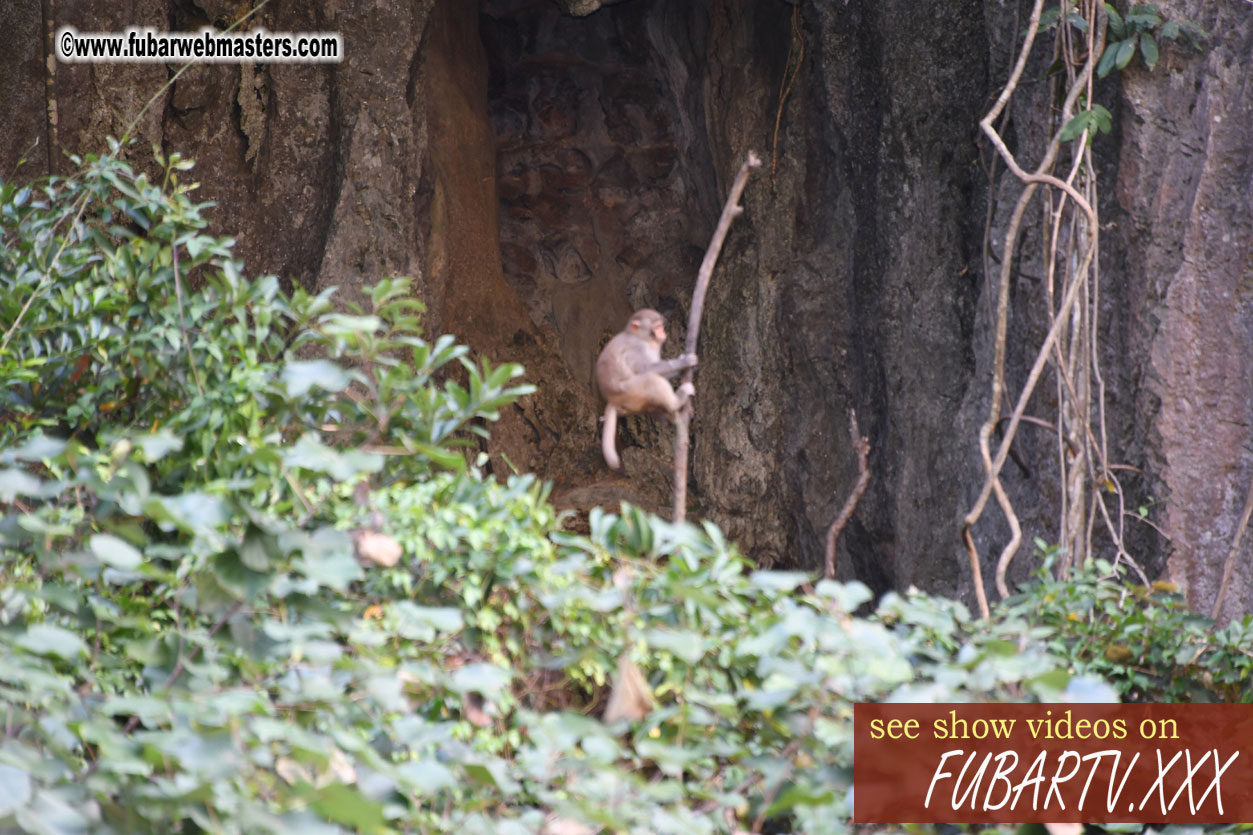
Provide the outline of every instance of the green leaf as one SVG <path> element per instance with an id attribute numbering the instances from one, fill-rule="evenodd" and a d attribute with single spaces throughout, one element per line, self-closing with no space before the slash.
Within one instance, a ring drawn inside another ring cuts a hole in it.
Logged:
<path id="1" fill-rule="evenodd" d="M 120 570 L 129 571 L 136 569 L 143 563 L 142 553 L 124 540 L 109 534 L 95 534 L 89 538 L 89 548 L 100 562 Z"/>
<path id="2" fill-rule="evenodd" d="M 1136 49 L 1136 38 L 1133 36 L 1124 40 L 1119 43 L 1115 62 L 1115 66 L 1120 70 L 1126 67 L 1135 55 Z"/>
<path id="3" fill-rule="evenodd" d="M 18 809 L 30 802 L 32 796 L 30 775 L 25 771 L 10 765 L 0 764 L 0 819 L 6 818 Z"/>
<path id="4" fill-rule="evenodd" d="M 1154 69 L 1159 59 L 1159 53 L 1158 46 L 1154 38 L 1147 32 L 1143 32 L 1140 37 L 1140 50 L 1146 65 L 1150 70 Z"/>
<path id="5" fill-rule="evenodd" d="M 765 811 L 765 817 L 770 818 L 800 806 L 820 806 L 829 804 L 834 801 L 834 793 L 824 787 L 806 786 L 796 783 L 790 783 L 780 792 L 775 800 Z"/>
<path id="6" fill-rule="evenodd" d="M 40 432 L 33 435 L 18 447 L 3 452 L 2 460 L 8 461 L 14 459 L 35 462 L 41 462 L 58 457 L 65 449 L 67 445 L 64 441 L 49 437 Z"/>
<path id="7" fill-rule="evenodd" d="M 1064 690 L 1070 682 L 1071 676 L 1069 672 L 1061 669 L 1049 671 L 1031 679 L 1030 682 L 1034 687 L 1060 692 Z"/>
<path id="8" fill-rule="evenodd" d="M 1108 43 L 1097 65 L 1097 74 L 1099 78 L 1104 78 L 1111 72 L 1114 66 L 1118 51 L 1118 43 Z"/>
<path id="9" fill-rule="evenodd" d="M 318 359 L 309 361 L 294 361 L 287 363 L 282 372 L 282 379 L 286 387 L 288 395 L 293 398 L 304 398 L 314 386 L 334 392 L 342 391 L 351 382 L 351 375 L 337 364 L 325 359 Z"/>
<path id="10" fill-rule="evenodd" d="M 353 545 L 346 532 L 325 528 L 316 532 L 310 539 L 301 556 L 293 564 L 308 577 L 316 581 L 321 585 L 337 591 L 344 591 L 350 583 L 361 578 L 362 570 L 355 558 Z"/>
<path id="11" fill-rule="evenodd" d="M 1082 111 L 1075 116 L 1064 126 L 1059 137 L 1061 142 L 1069 142 L 1085 134 L 1090 124 L 1092 117 L 1090 111 Z"/>
<path id="12" fill-rule="evenodd" d="M 1157 12 L 1157 6 L 1153 4 L 1134 5 L 1124 20 L 1129 26 L 1133 26 L 1137 29 L 1142 30 L 1155 27 L 1161 24 L 1161 19 Z"/>
<path id="13" fill-rule="evenodd" d="M 1115 40 L 1120 40 L 1126 37 L 1126 26 L 1121 16 L 1111 4 L 1105 2 L 1104 7 L 1107 13 L 1109 30 Z"/>
<path id="14" fill-rule="evenodd" d="M 1201 42 L 1209 37 L 1207 31 L 1193 22 L 1188 20 L 1184 20 L 1179 22 L 1181 28 L 1191 41 L 1193 45 L 1199 47 Z"/>
<path id="15" fill-rule="evenodd" d="M 162 459 L 171 453 L 182 450 L 184 446 L 184 439 L 167 430 L 161 430 L 161 432 L 135 435 L 130 437 L 135 446 L 141 449 L 146 462 L 152 463 Z"/>
<path id="16" fill-rule="evenodd" d="M 454 787 L 458 782 L 452 770 L 431 757 L 418 760 L 410 760 L 397 765 L 397 776 L 420 795 L 429 796 Z"/>
<path id="17" fill-rule="evenodd" d="M 682 630 L 678 631 L 657 629 L 646 630 L 643 637 L 650 648 L 660 649 L 669 652 L 690 665 L 696 664 L 705 654 L 705 643 L 700 634 L 689 630 Z"/>
<path id="18" fill-rule="evenodd" d="M 463 471 L 467 465 L 463 456 L 453 451 L 444 449 L 435 445 L 421 442 L 414 442 L 413 446 L 416 451 L 438 467 L 452 471 Z"/>
<path id="19" fill-rule="evenodd" d="M 1099 104 L 1094 104 L 1091 111 L 1093 117 L 1093 121 L 1101 133 L 1108 134 L 1112 128 L 1112 115 L 1108 109 Z"/>
<path id="20" fill-rule="evenodd" d="M 382 830 L 385 822 L 382 804 L 368 799 L 355 787 L 336 782 L 316 790 L 306 784 L 301 791 L 310 802 L 313 809 L 328 819 L 360 831 L 370 832 Z"/>
<path id="21" fill-rule="evenodd" d="M 492 664 L 484 663 L 477 663 L 468 665 L 457 670 L 452 677 L 452 686 L 458 693 L 477 692 L 490 699 L 511 682 L 512 678 L 510 671 Z"/>
<path id="22" fill-rule="evenodd" d="M 77 635 L 65 629 L 51 624 L 44 623 L 31 626 L 14 640 L 16 644 L 29 652 L 40 655 L 50 655 L 65 659 L 72 659 L 87 653 L 87 646 Z"/>
<path id="23" fill-rule="evenodd" d="M 765 571 L 755 571 L 749 577 L 750 583 L 757 588 L 783 592 L 789 592 L 811 579 L 811 575 L 804 572 Z"/>
<path id="24" fill-rule="evenodd" d="M 303 469 L 327 474 L 336 481 L 347 481 L 361 473 L 374 473 L 379 471 L 383 464 L 383 457 L 375 453 L 370 453 L 351 448 L 342 452 L 332 448 L 323 443 L 311 432 L 302 436 L 293 447 L 283 452 L 282 458 L 285 466 L 292 469 Z"/>
<path id="25" fill-rule="evenodd" d="M 11 469 L 0 470 L 0 502 L 12 503 L 17 496 L 36 496 L 40 494 L 43 483 L 37 478 L 21 470 Z"/>

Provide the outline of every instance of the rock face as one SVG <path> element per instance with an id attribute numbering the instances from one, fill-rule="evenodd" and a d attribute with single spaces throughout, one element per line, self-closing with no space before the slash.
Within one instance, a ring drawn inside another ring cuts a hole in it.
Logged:
<path id="1" fill-rule="evenodd" d="M 312 288 L 335 285 L 360 302 L 362 284 L 392 273 L 414 276 L 432 331 L 450 331 L 496 361 L 522 361 L 541 390 L 502 418 L 488 450 L 503 474 L 511 465 L 554 480 L 559 504 L 579 509 L 626 499 L 660 510 L 669 506 L 670 426 L 653 418 L 630 418 L 619 429 L 626 475 L 610 474 L 599 460 L 592 362 L 634 308 L 652 305 L 668 316 L 673 345 L 682 342 L 694 277 L 731 177 L 750 148 L 766 158 L 724 249 L 702 323 L 689 507 L 715 521 L 763 564 L 817 567 L 824 533 L 857 475 L 846 432 L 849 407 L 872 442 L 872 485 L 841 540 L 839 571 L 881 590 L 912 585 L 969 596 L 972 587 L 957 527 L 980 485 L 975 433 L 987 410 L 991 277 L 984 276 L 983 235 L 990 200 L 994 227 L 1017 194 L 1014 183 L 990 184 L 976 124 L 998 93 L 1031 3 L 1021 0 L 854 0 L 795 4 L 781 0 L 566 0 L 564 11 L 546 0 L 382 0 L 369 6 L 342 0 L 321 4 L 271 4 L 252 21 L 273 31 L 339 31 L 347 55 L 340 65 L 212 65 L 187 70 L 137 121 L 130 155 L 143 166 L 151 143 L 195 157 L 204 198 L 216 201 L 218 230 L 235 236 L 248 268 Z M 1213 35 L 1203 50 L 1166 49 L 1156 72 L 1134 65 L 1097 88 L 1116 118 L 1115 134 L 1096 140 L 1103 191 L 1101 354 L 1108 385 L 1111 456 L 1138 469 L 1128 488 L 1171 541 L 1134 527 L 1139 556 L 1183 583 L 1194 606 L 1209 608 L 1253 472 L 1253 157 L 1253 5 L 1179 0 L 1166 14 L 1196 21 Z M 49 0 L 0 8 L 0 109 L 11 139 L 0 148 L 0 171 L 22 178 L 69 167 L 61 152 L 101 151 L 106 135 L 120 135 L 173 73 L 161 64 L 47 64 L 45 34 L 66 23 L 84 32 L 227 26 L 241 10 L 225 0 L 144 0 L 121 7 L 105 0 Z M 1025 429 L 1006 481 L 1029 537 L 1056 538 L 1055 438 Z M 1015 278 L 1009 382 L 1020 386 L 1043 321 L 1038 287 Z M 1027 156 L 1053 125 L 1039 84 L 1016 95 L 1007 140 Z M 1226 614 L 1249 610 L 1253 577 L 1242 555 L 1226 597 Z M 975 530 L 982 554 L 998 551 L 1005 529 L 993 512 Z M 1052 396 L 1046 383 L 1032 408 L 1047 413 Z M 1043 46 L 1032 65 L 1038 78 L 1051 60 Z"/>
<path id="2" fill-rule="evenodd" d="M 1253 131 L 1253 6 L 1243 3 L 1213 3 L 1191 0 L 1171 4 L 1170 15 L 1197 21 L 1212 37 L 1203 53 L 1172 54 L 1154 73 L 1129 73 L 1120 96 L 1122 140 L 1118 156 L 1117 199 L 1121 214 L 1117 233 L 1127 257 L 1121 271 L 1129 287 L 1129 317 L 1137 330 L 1132 356 L 1143 384 L 1135 392 L 1138 416 L 1135 433 L 1145 439 L 1161 509 L 1158 521 L 1170 535 L 1169 575 L 1184 586 L 1190 603 L 1208 612 L 1217 593 L 1222 571 L 1253 476 Z M 1247 534 L 1221 610 L 1224 619 L 1253 611 L 1253 575 Z"/>

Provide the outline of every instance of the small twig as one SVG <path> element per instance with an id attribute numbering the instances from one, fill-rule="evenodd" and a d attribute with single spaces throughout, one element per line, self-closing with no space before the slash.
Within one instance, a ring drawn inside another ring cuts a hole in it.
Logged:
<path id="1" fill-rule="evenodd" d="M 194 662 L 203 650 L 205 645 L 203 642 L 193 647 L 186 659 L 180 655 L 173 669 L 158 691 L 166 691 L 176 683 L 186 668 L 186 664 Z M 213 626 L 207 635 L 206 642 L 212 640 L 216 635 L 243 606 L 243 601 L 237 601 Z M 140 716 L 136 714 L 131 716 L 123 731 L 125 735 L 133 731 L 140 721 Z"/>
<path id="2" fill-rule="evenodd" d="M 776 185 L 778 158 L 778 139 L 784 107 L 799 74 L 805 51 L 805 43 L 799 27 L 799 4 L 793 6 L 792 21 L 793 37 L 789 44 L 788 56 L 785 60 L 784 74 L 781 83 L 780 91 L 772 142 L 771 187 Z M 791 65 L 793 43 L 798 43 L 799 47 L 795 65 Z M 789 74 L 788 70 L 789 66 L 793 67 Z"/>
<path id="3" fill-rule="evenodd" d="M 755 820 L 750 831 L 754 833 L 760 833 L 764 826 L 766 813 L 774 801 L 785 780 L 790 777 L 796 766 L 794 760 L 803 742 L 809 738 L 816 726 L 816 722 L 820 715 L 819 705 L 815 704 L 810 707 L 807 717 L 807 728 L 793 739 L 783 750 L 779 757 L 787 763 L 783 773 L 770 789 L 765 793 L 760 804 L 761 810 Z"/>
<path id="4" fill-rule="evenodd" d="M 1243 536 L 1253 514 L 1253 480 L 1251 480 L 1240 520 L 1236 529 L 1230 549 L 1225 561 L 1221 582 L 1211 612 L 1211 618 L 1217 621 L 1234 567 L 1234 562 L 1239 550 Z"/>
<path id="5" fill-rule="evenodd" d="M 825 557 L 825 579 L 834 579 L 835 571 L 836 544 L 839 536 L 850 519 L 866 489 L 870 479 L 870 472 L 868 466 L 868 456 L 870 449 L 868 438 L 861 435 L 854 409 L 849 409 L 849 430 L 853 450 L 857 453 L 859 474 L 856 484 L 846 500 L 840 512 L 827 530 Z"/>
<path id="6" fill-rule="evenodd" d="M 685 354 L 696 353 L 703 304 L 713 270 L 731 223 L 743 210 L 739 202 L 751 170 L 761 166 L 761 160 L 751 150 L 736 176 L 714 233 L 701 265 L 693 296 L 685 345 Z M 682 522 L 686 515 L 686 501 L 690 419 L 693 410 L 690 399 L 676 417 L 676 440 L 675 451 L 673 521 Z M 694 377 L 694 369 L 690 368 L 683 373 L 683 383 L 691 383 Z"/>
<path id="7" fill-rule="evenodd" d="M 85 192 L 77 198 L 78 207 L 58 248 L 45 270 L 39 282 L 27 297 L 23 305 L 0 341 L 0 353 L 4 352 L 18 327 L 34 301 L 41 293 L 52 278 L 53 271 L 57 268 L 59 259 L 67 246 L 73 233 L 89 202 L 89 194 Z M 60 223 L 59 219 L 53 229 Z"/>
<path id="8" fill-rule="evenodd" d="M 172 236 L 171 246 L 172 252 L 172 264 L 180 328 L 184 345 L 196 387 L 202 398 L 205 394 L 194 358 L 185 322 L 179 265 L 177 240 Z"/>

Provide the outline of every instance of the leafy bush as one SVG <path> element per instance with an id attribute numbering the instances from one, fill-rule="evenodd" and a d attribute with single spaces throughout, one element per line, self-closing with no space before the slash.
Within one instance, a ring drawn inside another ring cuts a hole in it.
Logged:
<path id="1" fill-rule="evenodd" d="M 1253 701 L 1248 685 L 1253 666 L 1247 647 L 1253 644 L 1253 615 L 1216 630 L 1213 620 L 1190 610 L 1171 583 L 1158 582 L 1149 587 L 1125 582 L 1123 569 L 1102 560 L 1089 560 L 1064 582 L 1051 578 L 1055 554 L 1046 549 L 1046 558 L 1034 581 L 1007 603 L 1006 612 L 1047 630 L 1047 645 L 1056 655 L 1068 658 L 1074 671 L 1102 677 L 1118 690 L 1124 700 L 1148 702 Z"/>
<path id="2" fill-rule="evenodd" d="M 109 155 L 85 160 L 77 175 L 33 186 L 0 185 L 0 310 L 8 327 L 0 352 L 2 439 L 0 464 L 0 828 L 36 832 L 466 832 L 610 831 L 700 833 L 761 826 L 830 833 L 851 814 L 853 702 L 878 699 L 972 700 L 1045 698 L 1077 686 L 1022 622 L 976 623 L 961 605 L 920 595 L 888 595 L 870 619 L 850 615 L 869 600 L 866 588 L 753 570 L 714 526 L 674 525 L 636 510 L 591 513 L 589 535 L 565 533 L 544 486 L 525 475 L 501 484 L 481 476 L 472 436 L 529 387 L 511 384 L 521 369 L 473 362 L 449 337 L 425 342 L 405 282 L 391 279 L 372 289 L 370 311 L 335 312 L 329 294 L 284 293 L 273 278 L 246 281 L 227 241 L 207 235 L 201 210 L 177 175 L 189 164 L 171 155 L 155 184 Z M 641 722 L 606 724 L 595 718 L 623 654 L 642 667 L 659 705 Z M 354 545 L 366 531 L 398 544 L 404 557 L 392 566 L 375 565 Z"/>

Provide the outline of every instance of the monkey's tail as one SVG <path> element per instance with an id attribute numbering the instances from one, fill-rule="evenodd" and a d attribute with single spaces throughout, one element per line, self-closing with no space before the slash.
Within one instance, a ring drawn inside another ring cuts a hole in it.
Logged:
<path id="1" fill-rule="evenodd" d="M 604 415 L 604 421 L 602 431 L 602 452 L 605 461 L 610 468 L 616 470 L 620 468 L 621 463 L 615 448 L 617 410 L 612 404 L 607 404 Z"/>

